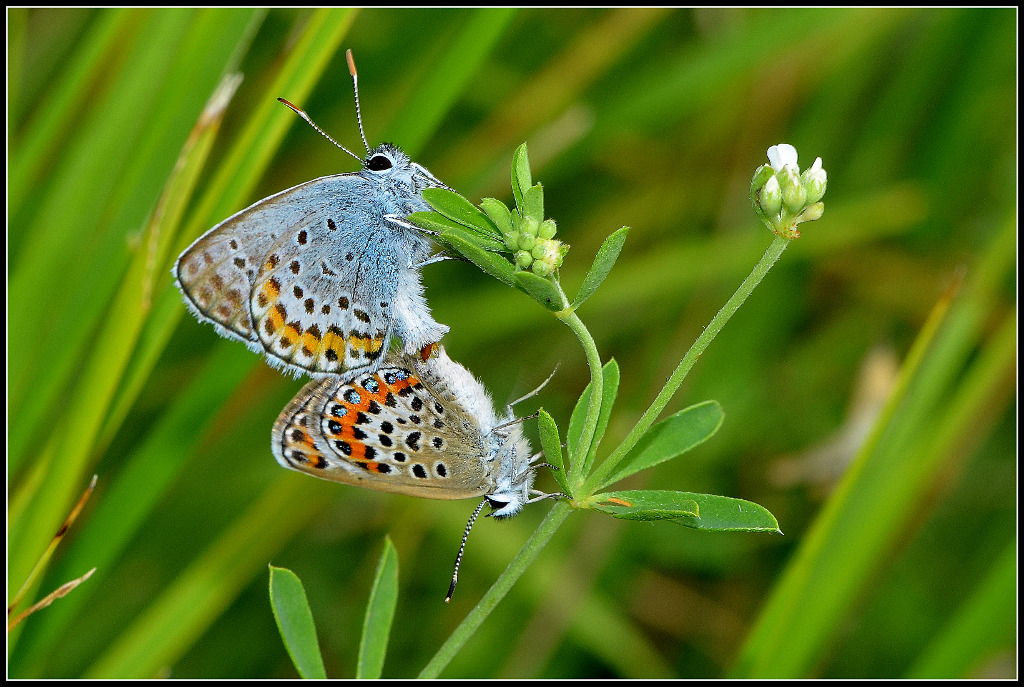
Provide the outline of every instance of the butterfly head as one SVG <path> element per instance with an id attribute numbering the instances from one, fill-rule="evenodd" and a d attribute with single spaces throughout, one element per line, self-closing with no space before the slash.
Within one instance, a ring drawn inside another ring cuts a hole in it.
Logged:
<path id="1" fill-rule="evenodd" d="M 489 436 L 494 449 L 492 453 L 495 467 L 495 486 L 493 491 L 485 497 L 493 510 L 488 516 L 500 519 L 516 515 L 530 498 L 530 492 L 535 476 L 535 470 L 530 464 L 531 450 L 528 442 L 523 434 L 521 424 L 510 415 L 508 419 L 512 424 L 503 424 L 490 432 Z"/>
<path id="2" fill-rule="evenodd" d="M 422 166 L 413 162 L 409 156 L 397 146 L 389 143 L 382 143 L 369 151 L 364 161 L 364 176 L 370 179 L 376 179 L 386 183 L 398 184 L 411 190 L 417 194 L 426 188 L 434 187 L 449 188 Z"/>

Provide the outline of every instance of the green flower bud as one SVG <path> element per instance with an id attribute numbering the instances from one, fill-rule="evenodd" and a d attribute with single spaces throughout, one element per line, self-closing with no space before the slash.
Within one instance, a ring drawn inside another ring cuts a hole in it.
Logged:
<path id="1" fill-rule="evenodd" d="M 532 266 L 532 271 L 539 276 L 544 277 L 548 277 L 553 273 L 554 269 L 549 262 L 542 260 L 536 260 Z"/>
<path id="2" fill-rule="evenodd" d="M 800 216 L 796 219 L 796 223 L 799 223 L 818 220 L 823 215 L 824 209 L 824 203 L 819 201 L 808 206 Z"/>
<path id="3" fill-rule="evenodd" d="M 522 250 L 515 253 L 516 264 L 519 269 L 528 269 L 534 260 L 532 255 L 528 251 Z"/>
<path id="4" fill-rule="evenodd" d="M 552 239 L 556 233 L 557 229 L 555 221 L 552 219 L 546 219 L 540 226 L 538 232 L 538 237 L 545 239 Z"/>
<path id="5" fill-rule="evenodd" d="M 518 243 L 521 236 L 519 232 L 513 231 L 505 237 L 505 245 L 510 251 L 514 251 L 518 249 Z"/>
<path id="6" fill-rule="evenodd" d="M 533 217 L 525 217 L 523 220 L 521 229 L 523 233 L 528 234 L 534 237 L 538 236 L 539 224 Z"/>
<path id="7" fill-rule="evenodd" d="M 801 176 L 801 181 L 803 186 L 807 191 L 806 204 L 813 204 L 819 201 L 823 196 L 826 190 L 827 184 L 827 175 L 821 166 L 821 159 L 819 156 L 810 168 L 804 171 Z"/>
<path id="8" fill-rule="evenodd" d="M 532 235 L 525 232 L 519 235 L 518 246 L 522 251 L 531 251 L 534 247 L 536 243 L 536 238 Z"/>
<path id="9" fill-rule="evenodd" d="M 792 214 L 796 214 L 803 210 L 806 203 L 807 192 L 802 186 L 798 175 L 796 169 L 787 165 L 775 174 L 781 188 L 783 204 L 787 211 Z"/>
<path id="10" fill-rule="evenodd" d="M 774 174 L 761 189 L 759 197 L 759 204 L 763 211 L 770 217 L 777 217 L 782 207 L 782 193 L 778 181 Z"/>
<path id="11" fill-rule="evenodd" d="M 550 240 L 539 239 L 532 250 L 533 257 L 537 260 L 542 260 L 546 258 L 550 250 Z"/>

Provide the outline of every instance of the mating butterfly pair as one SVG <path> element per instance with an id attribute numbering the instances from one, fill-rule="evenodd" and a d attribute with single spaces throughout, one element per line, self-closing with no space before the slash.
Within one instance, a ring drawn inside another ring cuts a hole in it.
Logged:
<path id="1" fill-rule="evenodd" d="M 485 497 L 471 518 L 466 534 L 485 503 L 490 504 L 496 517 L 514 516 L 524 504 L 549 496 L 532 489 L 536 459 L 509 407 L 506 417 L 498 418 L 484 386 L 436 345 L 449 328 L 434 321 L 424 298 L 419 268 L 430 260 L 431 241 L 404 220 L 411 213 L 430 209 L 422 197 L 423 189 L 445 185 L 396 147 L 386 143 L 368 150 L 363 160 L 326 135 L 302 111 L 283 100 L 327 138 L 363 163 L 360 171 L 315 179 L 260 200 L 210 229 L 182 253 L 172 270 L 191 312 L 221 333 L 265 354 L 271 365 L 314 377 L 283 410 L 273 428 L 273 454 L 281 465 L 329 480 L 389 492 L 439 499 Z M 354 85 L 358 82 L 350 51 L 347 55 Z M 401 350 L 392 350 L 392 340 L 402 342 Z"/>

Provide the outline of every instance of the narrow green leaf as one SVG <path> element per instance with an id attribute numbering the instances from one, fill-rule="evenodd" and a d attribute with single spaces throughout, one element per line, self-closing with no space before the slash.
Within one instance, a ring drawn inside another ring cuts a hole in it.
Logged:
<path id="1" fill-rule="evenodd" d="M 475 206 L 462 196 L 448 189 L 440 188 L 427 188 L 422 191 L 423 197 L 436 211 L 476 233 L 495 239 L 500 239 L 501 233 L 498 228 L 485 213 Z"/>
<path id="2" fill-rule="evenodd" d="M 781 532 L 776 519 L 767 509 L 755 503 L 740 499 L 709 494 L 656 490 L 611 491 L 594 496 L 593 501 L 597 503 L 593 508 L 620 518 L 638 520 L 670 519 L 674 522 L 696 529 L 711 531 Z M 676 510 L 681 514 L 672 515 Z"/>
<path id="3" fill-rule="evenodd" d="M 462 224 L 455 221 L 438 212 L 422 211 L 408 215 L 407 219 L 423 229 L 443 234 L 453 232 L 489 251 L 494 252 L 508 251 L 501 239 L 492 238 L 490 234 L 484 234 L 468 228 Z M 444 237 L 435 237 L 443 243 Z"/>
<path id="4" fill-rule="evenodd" d="M 398 597 L 398 564 L 397 553 L 389 537 L 385 537 L 384 546 L 378 565 L 366 612 L 360 644 L 355 677 L 359 679 L 377 679 L 381 677 L 385 657 Z"/>
<path id="5" fill-rule="evenodd" d="M 605 487 L 638 472 L 676 457 L 707 440 L 720 428 L 724 418 L 723 409 L 717 401 L 711 400 L 691 406 L 672 415 L 651 427 L 623 459 L 621 464 L 613 476 L 604 482 L 601 487 Z"/>
<path id="6" fill-rule="evenodd" d="M 331 496 L 331 491 L 313 487 L 306 481 L 283 475 L 269 486 L 258 499 L 223 530 L 169 585 L 123 628 L 81 674 L 89 679 L 140 678 L 150 677 L 168 665 L 173 665 L 209 628 L 275 554 L 323 508 Z"/>
<path id="7" fill-rule="evenodd" d="M 639 521 L 649 521 L 680 518 L 689 519 L 699 519 L 699 507 L 697 502 L 678 493 L 666 491 L 634 491 L 630 492 L 612 492 L 594 497 L 599 500 L 592 509 L 609 514 L 616 518 Z M 629 493 L 629 498 L 622 497 Z"/>
<path id="8" fill-rule="evenodd" d="M 589 459 L 591 461 L 606 428 L 612 407 L 616 398 L 620 375 L 617 362 L 612 358 L 602 368 L 603 386 L 602 403 L 593 444 Z M 578 455 L 580 441 L 590 401 L 591 387 L 589 382 L 580 397 L 571 415 L 567 438 L 568 455 L 572 459 Z"/>
<path id="9" fill-rule="evenodd" d="M 538 411 L 538 428 L 545 461 L 553 465 L 552 472 L 563 492 L 571 496 L 571 492 L 568 485 L 567 472 L 563 458 L 559 430 L 554 420 L 547 411 L 542 408 Z"/>
<path id="10" fill-rule="evenodd" d="M 524 141 L 516 150 L 513 156 L 512 171 L 512 187 L 517 206 L 521 211 L 524 207 L 524 199 L 526 190 L 533 185 L 527 150 L 527 145 Z"/>
<path id="11" fill-rule="evenodd" d="M 518 286 L 535 300 L 550 311 L 564 310 L 567 305 L 562 294 L 554 283 L 548 279 L 527 271 L 514 271 L 514 277 Z"/>
<path id="12" fill-rule="evenodd" d="M 486 273 L 509 286 L 518 287 L 514 268 L 508 261 L 486 250 L 460 232 L 449 230 L 442 234 L 441 239 L 454 250 L 475 264 Z"/>
<path id="13" fill-rule="evenodd" d="M 524 217 L 534 220 L 539 224 L 544 220 L 544 206 L 543 189 L 542 184 L 538 183 L 527 188 L 524 194 L 522 211 L 523 210 Z"/>
<path id="14" fill-rule="evenodd" d="M 607 237 L 600 248 L 582 284 L 572 305 L 573 310 L 578 308 L 594 293 L 604 280 L 612 268 L 623 246 L 630 228 L 624 226 Z"/>
<path id="15" fill-rule="evenodd" d="M 480 206 L 490 219 L 504 236 L 510 235 L 513 230 L 513 222 L 511 213 L 504 203 L 494 198 L 485 198 L 481 200 Z"/>
<path id="16" fill-rule="evenodd" d="M 271 607 L 287 651 L 301 677 L 313 679 L 326 679 L 326 673 L 318 643 L 315 626 L 303 586 L 299 578 L 290 570 L 270 565 L 269 586 Z"/>
<path id="17" fill-rule="evenodd" d="M 1010 541 L 999 558 L 994 562 L 984 577 L 978 580 L 969 596 L 941 631 L 934 637 L 905 677 L 912 679 L 962 679 L 978 675 L 976 667 L 1001 650 L 1011 651 L 1016 643 L 1016 626 L 1014 613 L 1008 611 L 1017 607 L 1017 547 L 1015 541 Z"/>

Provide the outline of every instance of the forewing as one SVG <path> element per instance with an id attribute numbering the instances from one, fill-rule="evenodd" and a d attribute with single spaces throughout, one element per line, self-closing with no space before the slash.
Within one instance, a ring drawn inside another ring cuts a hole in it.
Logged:
<path id="1" fill-rule="evenodd" d="M 182 254 L 175 267 L 175 275 L 188 303 L 200 319 L 212 321 L 222 334 L 241 340 L 291 371 L 322 375 L 375 368 L 391 334 L 397 271 L 411 264 L 409 241 L 364 200 L 372 190 L 359 174 L 343 174 L 313 180 L 261 200 L 211 229 Z"/>

